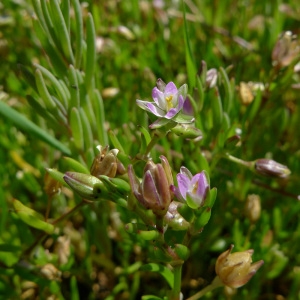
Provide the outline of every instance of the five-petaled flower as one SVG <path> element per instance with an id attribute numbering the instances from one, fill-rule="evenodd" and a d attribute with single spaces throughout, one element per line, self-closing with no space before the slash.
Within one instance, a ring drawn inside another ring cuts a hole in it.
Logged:
<path id="1" fill-rule="evenodd" d="M 178 187 L 172 186 L 171 188 L 175 195 L 178 200 L 184 202 L 186 201 L 189 206 L 194 209 L 204 206 L 207 197 L 209 192 L 209 183 L 206 175 L 204 171 L 193 176 L 189 170 L 185 167 L 181 167 L 180 172 L 177 176 Z"/>
<path id="2" fill-rule="evenodd" d="M 186 84 L 182 85 L 178 90 L 176 86 L 172 81 L 167 84 L 165 84 L 161 79 L 157 79 L 157 87 L 154 87 L 152 91 L 152 97 L 154 102 L 143 101 L 141 100 L 136 100 L 139 107 L 159 117 L 160 118 L 148 127 L 152 128 L 152 129 L 161 127 L 165 125 L 171 121 L 178 123 L 190 123 L 194 121 L 193 115 L 192 108 L 188 99 L 186 99 L 188 89 Z"/>

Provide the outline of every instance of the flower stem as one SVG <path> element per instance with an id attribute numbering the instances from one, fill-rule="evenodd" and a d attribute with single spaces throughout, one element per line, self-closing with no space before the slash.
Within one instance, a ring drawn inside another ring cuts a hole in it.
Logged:
<path id="1" fill-rule="evenodd" d="M 182 263 L 177 265 L 173 267 L 174 281 L 174 285 L 171 294 L 170 300 L 178 300 L 180 299 L 181 289 L 181 285 L 182 269 L 182 265 L 183 265 Z"/>
<path id="2" fill-rule="evenodd" d="M 70 210 L 61 216 L 57 219 L 52 222 L 51 224 L 54 225 L 60 222 L 64 219 L 68 217 L 84 205 L 91 203 L 88 201 L 83 199 L 82 201 Z M 31 251 L 49 234 L 46 233 L 41 233 L 32 245 L 26 250 L 25 249 L 24 255 L 30 255 Z"/>
<path id="3" fill-rule="evenodd" d="M 159 233 L 160 234 L 159 237 L 159 242 L 163 244 L 164 244 L 164 231 L 163 224 L 164 218 L 165 217 L 161 216 L 156 215 L 156 229 Z"/>
<path id="4" fill-rule="evenodd" d="M 210 285 L 207 286 L 203 289 L 191 297 L 185 300 L 195 300 L 199 299 L 207 293 L 215 289 L 216 288 L 223 286 L 223 284 L 219 278 L 217 275 Z"/>
<path id="5" fill-rule="evenodd" d="M 252 162 L 245 161 L 241 159 L 235 157 L 227 153 L 224 155 L 224 159 L 225 158 L 240 165 L 242 165 L 248 168 L 250 168 L 252 166 Z"/>

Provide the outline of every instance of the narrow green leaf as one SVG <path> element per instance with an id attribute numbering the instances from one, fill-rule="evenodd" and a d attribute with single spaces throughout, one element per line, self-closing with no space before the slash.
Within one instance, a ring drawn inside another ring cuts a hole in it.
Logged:
<path id="1" fill-rule="evenodd" d="M 49 33 L 48 29 L 47 24 L 43 15 L 42 9 L 41 8 L 40 1 L 38 0 L 32 0 L 33 5 L 34 9 L 34 10 L 39 21 L 41 25 L 41 26 L 45 32 Z"/>
<path id="2" fill-rule="evenodd" d="M 0 244 L 0 252 L 17 252 L 21 250 L 22 249 L 21 246 L 14 245 L 10 244 Z"/>
<path id="3" fill-rule="evenodd" d="M 222 123 L 223 117 L 223 109 L 221 100 L 218 88 L 216 87 L 215 86 L 213 93 L 214 91 L 214 95 L 213 99 L 211 99 L 212 110 L 213 116 L 213 124 L 214 128 L 218 130 L 220 127 Z"/>
<path id="4" fill-rule="evenodd" d="M 201 214 L 195 217 L 194 228 L 197 231 L 201 230 L 209 221 L 211 216 L 211 208 L 209 207 L 205 207 L 201 209 Z"/>
<path id="5" fill-rule="evenodd" d="M 84 105 L 82 105 L 87 117 L 89 120 L 90 126 L 93 132 L 95 132 L 97 128 L 96 120 L 95 111 L 92 105 L 92 101 L 89 95 L 85 95 L 85 100 L 83 104 Z"/>
<path id="6" fill-rule="evenodd" d="M 145 300 L 164 300 L 164 298 L 162 298 L 152 295 L 145 295 L 140 299 Z"/>
<path id="7" fill-rule="evenodd" d="M 171 288 L 173 288 L 174 280 L 174 275 L 170 269 L 163 265 L 155 263 L 151 263 L 141 266 L 140 270 L 143 271 L 157 272 L 165 278 Z"/>
<path id="8" fill-rule="evenodd" d="M 83 131 L 83 139 L 85 143 L 85 149 L 89 149 L 89 148 L 93 149 L 93 136 L 91 127 L 89 121 L 83 108 L 80 108 L 79 112 Z"/>
<path id="9" fill-rule="evenodd" d="M 184 21 L 184 32 L 185 52 L 186 62 L 187 72 L 188 76 L 189 88 L 192 89 L 195 87 L 196 79 L 196 73 L 197 73 L 192 53 L 189 37 L 188 30 L 187 22 L 186 17 L 186 12 L 185 5 L 183 2 L 183 6 L 184 12 L 183 11 Z"/>
<path id="10" fill-rule="evenodd" d="M 121 150 L 119 151 L 125 153 L 125 152 L 121 144 L 116 136 L 112 130 L 109 130 L 108 134 L 109 134 L 110 139 L 113 145 L 116 149 Z"/>
<path id="11" fill-rule="evenodd" d="M 105 122 L 104 107 L 102 98 L 100 92 L 96 89 L 95 88 L 93 95 L 94 95 L 92 104 L 93 104 L 95 112 L 96 118 L 96 125 L 97 129 L 98 139 L 101 145 L 108 145 L 108 141 L 107 132 L 105 128 Z"/>
<path id="12" fill-rule="evenodd" d="M 54 29 L 56 33 L 56 36 L 59 37 L 61 46 L 64 54 L 69 62 L 73 64 L 74 62 L 74 57 L 73 52 L 71 46 L 71 42 L 67 27 L 61 10 L 59 5 L 58 0 L 51 0 L 50 3 L 51 8 L 52 12 L 52 17 Z M 68 14 L 69 16 L 69 11 Z"/>
<path id="13" fill-rule="evenodd" d="M 63 0 L 65 1 L 61 1 L 61 9 L 62 15 L 64 18 L 64 20 L 69 37 L 70 35 L 70 0 Z"/>
<path id="14" fill-rule="evenodd" d="M 90 174 L 90 172 L 87 168 L 87 167 L 81 164 L 81 163 L 74 159 L 70 157 L 63 157 L 64 160 L 67 164 L 70 170 L 72 170 L 76 172 L 87 174 Z"/>
<path id="15" fill-rule="evenodd" d="M 47 27 L 46 34 L 48 36 L 48 40 L 50 38 L 56 47 L 59 49 L 59 47 L 57 47 L 59 44 L 59 42 L 57 38 L 53 27 L 53 23 L 51 18 L 49 10 L 47 6 L 47 1 L 45 0 L 40 0 L 41 10 L 42 11 L 44 20 Z"/>
<path id="16" fill-rule="evenodd" d="M 65 75 L 67 70 L 65 62 L 62 57 L 52 40 L 48 37 L 51 35 L 46 33 L 42 27 L 39 21 L 33 18 L 33 27 L 38 38 L 43 46 L 44 51 L 46 52 L 51 61 L 51 63 L 55 71 L 59 77 L 63 78 Z"/>
<path id="17" fill-rule="evenodd" d="M 80 114 L 77 108 L 73 107 L 70 114 L 70 125 L 72 132 L 73 140 L 74 138 L 74 143 L 77 149 L 81 151 L 83 151 L 84 147 L 84 143 L 83 128 Z"/>
<path id="18" fill-rule="evenodd" d="M 140 148 L 139 153 L 145 153 L 145 152 L 147 148 L 147 147 L 151 141 L 151 136 L 149 132 L 145 128 L 141 126 L 137 126 L 141 132 L 141 144 Z"/>
<path id="19" fill-rule="evenodd" d="M 71 95 L 70 102 L 70 108 L 74 107 L 79 108 L 80 106 L 80 97 L 79 88 L 76 71 L 73 65 L 70 65 L 69 68 L 69 74 L 70 92 L 70 97 Z"/>
<path id="20" fill-rule="evenodd" d="M 48 91 L 41 72 L 38 68 L 35 73 L 36 84 L 37 84 L 38 91 L 45 105 L 45 107 L 51 111 L 53 111 L 56 107 L 56 105 Z"/>
<path id="21" fill-rule="evenodd" d="M 65 174 L 62 173 L 55 169 L 47 168 L 46 169 L 46 170 L 53 179 L 54 179 L 64 186 L 69 187 L 67 183 L 65 182 L 64 178 Z"/>
<path id="22" fill-rule="evenodd" d="M 31 121 L 29 120 L 21 114 L 3 102 L 1 100 L 0 105 L 0 114 L 7 118 L 11 121 L 19 128 L 29 134 L 30 134 L 62 152 L 66 155 L 71 155 L 71 151 L 63 144 L 55 138 L 45 131 L 43 130 Z"/>
<path id="23" fill-rule="evenodd" d="M 224 87 L 225 89 L 224 106 L 224 111 L 228 113 L 229 114 L 232 107 L 233 98 L 233 94 L 230 82 L 227 74 L 225 70 L 221 67 L 220 68 L 220 73 L 223 80 Z"/>
<path id="24" fill-rule="evenodd" d="M 79 0 L 71 0 L 73 5 L 75 16 L 75 20 L 76 32 L 75 37 L 76 35 L 75 54 L 75 67 L 79 69 L 81 65 L 82 57 L 82 51 L 83 31 L 83 26 L 82 11 L 81 6 Z"/>
<path id="25" fill-rule="evenodd" d="M 67 98 L 68 96 L 60 83 L 52 73 L 48 70 L 42 66 L 38 64 L 34 64 L 35 67 L 41 71 L 43 76 L 49 80 L 53 86 L 57 94 L 60 101 L 63 105 L 63 106 L 67 108 L 68 106 Z"/>
<path id="26" fill-rule="evenodd" d="M 71 299 L 74 300 L 80 300 L 80 297 L 77 284 L 76 276 L 73 275 L 71 278 L 70 284 L 71 292 Z"/>
<path id="27" fill-rule="evenodd" d="M 55 126 L 59 125 L 58 120 L 52 116 L 46 108 L 42 106 L 39 102 L 35 100 L 32 96 L 29 95 L 26 97 L 29 104 L 34 110 L 37 113 L 44 119 L 47 121 L 48 121 L 48 125 L 51 125 L 51 127 L 57 127 Z"/>
<path id="28" fill-rule="evenodd" d="M 21 64 L 18 64 L 18 68 L 22 75 L 22 77 L 29 85 L 32 88 L 37 92 L 37 88 L 35 78 L 32 72 L 30 72 L 28 68 Z"/>
<path id="29" fill-rule="evenodd" d="M 201 80 L 199 76 L 197 76 L 196 81 L 196 87 L 197 85 L 199 99 L 198 100 L 198 110 L 195 110 L 195 112 L 199 111 L 200 112 L 202 110 L 204 102 L 204 91 L 203 86 Z"/>
<path id="30" fill-rule="evenodd" d="M 48 233 L 49 234 L 53 233 L 54 229 L 53 225 L 44 221 L 44 217 L 42 215 L 28 207 L 24 205 L 19 201 L 15 199 L 13 201 L 13 205 L 16 213 L 21 220 L 28 225 L 37 229 L 42 230 Z"/>
<path id="31" fill-rule="evenodd" d="M 87 46 L 86 55 L 85 76 L 85 84 L 87 91 L 90 89 L 94 75 L 94 72 L 96 64 L 96 36 L 94 24 L 92 15 L 89 12 L 86 25 L 86 38 Z"/>

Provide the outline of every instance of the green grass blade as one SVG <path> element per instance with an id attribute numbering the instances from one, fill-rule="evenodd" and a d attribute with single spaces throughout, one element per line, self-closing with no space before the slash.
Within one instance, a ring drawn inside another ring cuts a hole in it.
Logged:
<path id="1" fill-rule="evenodd" d="M 88 14 L 87 22 L 86 27 L 86 36 L 87 46 L 86 55 L 85 76 L 85 84 L 87 91 L 90 89 L 92 82 L 93 79 L 96 62 L 96 36 L 94 24 L 92 15 Z"/>
<path id="2" fill-rule="evenodd" d="M 94 90 L 94 96 L 92 104 L 93 104 L 96 116 L 96 123 L 98 138 L 101 145 L 108 145 L 108 139 L 107 132 L 105 128 L 105 120 L 104 109 L 103 100 L 98 90 Z"/>
<path id="3" fill-rule="evenodd" d="M 81 121 L 80 114 L 77 108 L 73 107 L 71 111 L 70 118 L 70 125 L 72 132 L 72 134 L 76 148 L 80 150 L 81 152 L 84 148 L 84 143 L 83 130 Z"/>
<path id="4" fill-rule="evenodd" d="M 43 141 L 54 148 L 57 149 L 66 155 L 71 155 L 71 151 L 63 144 L 55 138 L 39 127 L 31 121 L 26 118 L 21 114 L 3 102 L 0 102 L 0 114 L 1 114 L 5 117 L 11 121 L 19 128 L 29 134 L 30 134 L 40 140 Z"/>
<path id="5" fill-rule="evenodd" d="M 191 49 L 191 45 L 190 44 L 188 31 L 187 24 L 186 15 L 185 4 L 183 4 L 184 12 L 183 11 L 184 21 L 184 37 L 185 49 L 186 65 L 188 77 L 189 88 L 192 89 L 195 87 L 196 81 L 196 75 L 197 71 L 195 65 Z"/>
<path id="6" fill-rule="evenodd" d="M 68 96 L 60 83 L 52 73 L 48 70 L 40 65 L 36 64 L 35 63 L 35 67 L 41 71 L 43 76 L 49 80 L 54 88 L 57 94 L 60 101 L 66 109 L 68 106 Z"/>
<path id="7" fill-rule="evenodd" d="M 79 108 L 80 106 L 80 97 L 78 81 L 76 71 L 73 65 L 70 65 L 69 70 L 69 74 L 70 92 L 70 97 L 71 95 L 70 102 L 70 108 L 74 107 Z"/>
<path id="8" fill-rule="evenodd" d="M 81 6 L 79 0 L 72 0 L 75 16 L 76 35 L 75 54 L 75 66 L 76 68 L 80 68 L 82 60 L 82 51 L 83 31 L 83 23 Z"/>
<path id="9" fill-rule="evenodd" d="M 69 62 L 73 64 L 74 62 L 74 57 L 73 52 L 71 46 L 71 42 L 67 26 L 65 22 L 64 17 L 60 8 L 59 4 L 57 0 L 51 0 L 50 2 L 52 13 L 53 22 L 55 33 L 56 31 L 56 37 L 59 37 L 60 43 L 61 46 L 64 54 Z"/>
<path id="10" fill-rule="evenodd" d="M 56 109 L 56 104 L 53 100 L 47 88 L 43 78 L 42 72 L 38 69 L 37 69 L 35 73 L 36 83 L 38 90 L 39 93 L 45 105 L 45 107 L 51 111 L 54 111 L 55 107 Z"/>

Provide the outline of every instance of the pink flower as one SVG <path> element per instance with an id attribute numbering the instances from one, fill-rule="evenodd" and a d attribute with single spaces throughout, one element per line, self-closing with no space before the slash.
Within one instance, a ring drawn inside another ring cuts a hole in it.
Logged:
<path id="1" fill-rule="evenodd" d="M 143 109 L 159 117 L 160 118 L 148 127 L 152 128 L 152 129 L 161 127 L 165 125 L 172 120 L 178 123 L 191 123 L 193 120 L 192 113 L 192 109 L 189 100 L 186 100 L 187 90 L 188 89 L 186 84 L 182 85 L 178 90 L 176 86 L 172 81 L 167 84 L 165 84 L 161 79 L 157 79 L 157 87 L 154 87 L 152 91 L 152 97 L 154 102 L 143 101 L 141 100 L 136 100 L 138 106 Z"/>

